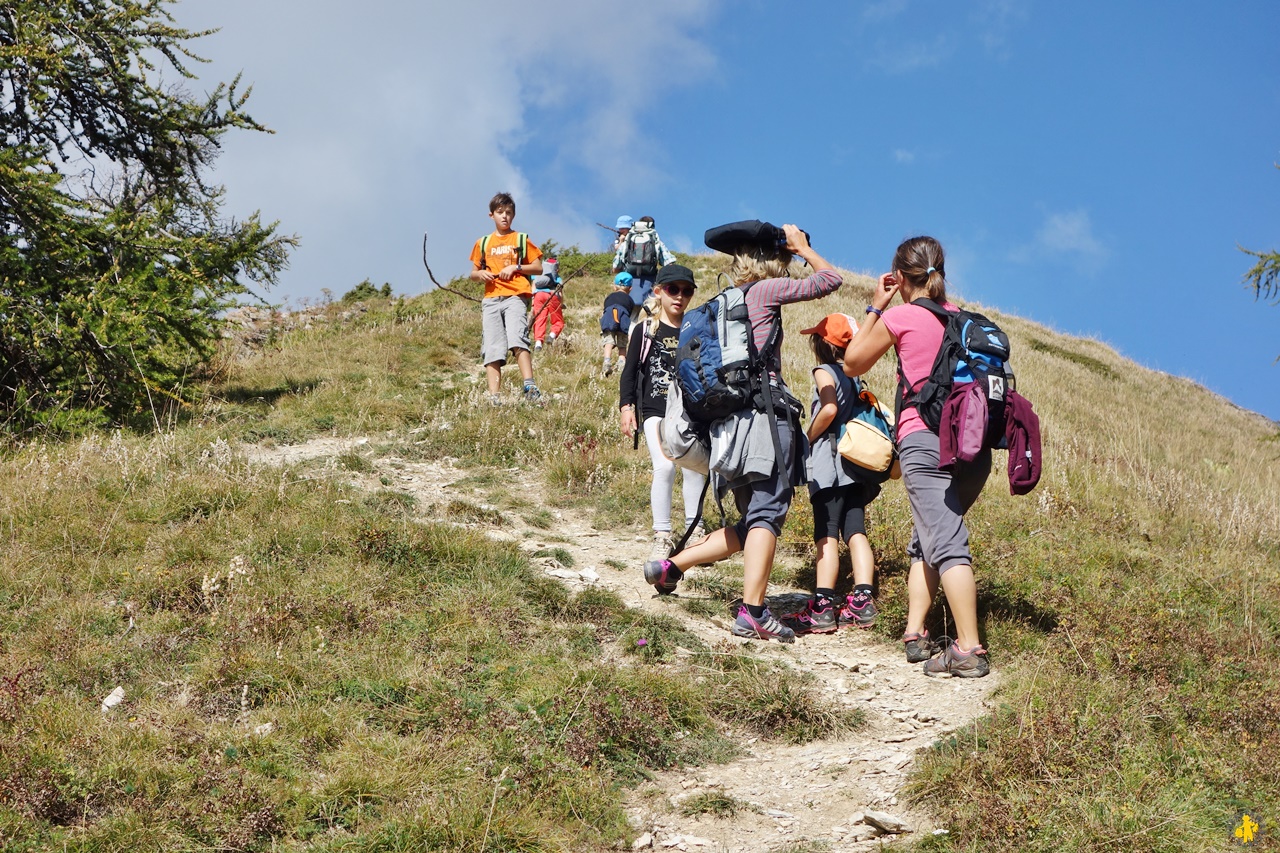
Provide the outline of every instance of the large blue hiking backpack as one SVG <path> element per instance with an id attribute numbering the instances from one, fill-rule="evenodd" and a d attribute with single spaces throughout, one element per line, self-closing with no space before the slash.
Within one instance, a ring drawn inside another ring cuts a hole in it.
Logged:
<path id="1" fill-rule="evenodd" d="M 746 303 L 746 292 L 752 286 L 748 284 L 727 287 L 702 305 L 685 313 L 681 326 L 676 357 L 677 365 L 676 378 L 679 382 L 685 410 L 691 420 L 707 425 L 751 406 L 757 394 L 769 397 L 769 383 L 763 380 L 767 373 L 766 362 L 776 345 L 780 323 L 776 316 L 767 341 L 761 351 L 756 350 Z M 765 400 L 766 406 L 772 407 L 772 400 Z"/>
<path id="2" fill-rule="evenodd" d="M 930 299 L 922 297 L 910 303 L 929 310 L 944 326 L 943 339 L 929 376 L 917 389 L 911 388 L 899 364 L 899 408 L 904 404 L 914 405 L 926 426 L 934 433 L 939 433 L 943 422 L 943 411 L 954 391 L 962 389 L 967 393 L 976 393 L 985 400 L 986 426 L 980 439 L 981 447 L 1004 447 L 1006 398 L 1014 384 L 1014 376 L 1008 364 L 1010 349 L 1008 337 L 998 326 L 983 315 L 965 310 L 947 311 Z"/>

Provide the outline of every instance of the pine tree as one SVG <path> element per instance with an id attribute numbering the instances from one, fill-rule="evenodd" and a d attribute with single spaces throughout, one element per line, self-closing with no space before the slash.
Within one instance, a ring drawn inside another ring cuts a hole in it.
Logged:
<path id="1" fill-rule="evenodd" d="M 1255 291 L 1255 298 L 1273 299 L 1280 303 L 1280 252 L 1257 252 L 1246 249 L 1241 250 L 1259 260 L 1245 275 L 1244 280 Z"/>
<path id="2" fill-rule="evenodd" d="M 276 223 L 262 224 L 257 213 L 242 222 L 222 217 L 223 189 L 205 181 L 223 134 L 232 128 L 269 132 L 243 110 L 250 91 L 239 92 L 239 78 L 199 98 L 182 87 L 194 78 L 187 63 L 202 61 L 186 44 L 207 33 L 178 28 L 166 8 L 173 0 L 7 0 L 0 8 L 0 341 L 0 420 L 11 432 L 40 428 L 61 432 L 88 425 L 157 423 L 162 413 L 192 396 L 193 382 L 220 334 L 219 313 L 245 295 L 252 297 L 274 283 L 297 239 L 276 234 Z"/>
<path id="3" fill-rule="evenodd" d="M 1267 252 L 1259 252 L 1239 247 L 1241 251 L 1258 259 L 1256 264 L 1245 274 L 1244 279 L 1247 285 L 1254 291 L 1256 299 L 1273 299 L 1280 303 L 1280 252 L 1275 251 Z M 1280 169 L 1279 163 L 1276 168 Z"/>

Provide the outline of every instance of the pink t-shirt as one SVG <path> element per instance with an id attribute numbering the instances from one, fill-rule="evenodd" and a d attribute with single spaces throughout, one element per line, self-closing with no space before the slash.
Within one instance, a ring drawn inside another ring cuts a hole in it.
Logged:
<path id="1" fill-rule="evenodd" d="M 918 390 L 930 373 L 942 341 L 944 328 L 940 320 L 926 308 L 909 304 L 899 304 L 884 311 L 881 319 L 895 340 L 895 347 L 905 376 L 913 389 Z M 897 426 L 898 441 L 915 432 L 928 429 L 913 406 L 905 406 Z M 949 302 L 943 302 L 940 306 L 949 311 L 956 311 L 959 307 Z"/>

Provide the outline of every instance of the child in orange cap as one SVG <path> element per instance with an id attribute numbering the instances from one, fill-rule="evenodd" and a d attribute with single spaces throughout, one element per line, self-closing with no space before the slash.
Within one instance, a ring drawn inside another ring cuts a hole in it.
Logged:
<path id="1" fill-rule="evenodd" d="M 817 552 L 815 592 L 806 609 L 785 621 L 797 632 L 827 633 L 836 631 L 841 623 L 867 628 L 874 624 L 877 611 L 872 595 L 874 557 L 866 534 L 865 507 L 881 493 L 879 483 L 861 481 L 855 469 L 836 452 L 841 426 L 851 419 L 859 402 L 860 381 L 845 375 L 843 368 L 844 351 L 858 330 L 854 319 L 838 313 L 826 316 L 814 327 L 800 332 L 810 336 L 810 346 L 818 363 L 813 372 L 815 385 L 807 434 L 811 447 L 807 465 L 808 483 L 814 518 L 814 536 Z M 837 601 L 835 589 L 839 567 L 838 541 L 847 542 L 853 569 L 854 589 L 843 602 Z"/>

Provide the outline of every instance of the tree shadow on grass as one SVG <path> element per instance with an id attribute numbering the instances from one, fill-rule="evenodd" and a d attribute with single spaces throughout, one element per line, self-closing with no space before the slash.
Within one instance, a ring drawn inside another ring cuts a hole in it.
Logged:
<path id="1" fill-rule="evenodd" d="M 271 404 L 286 396 L 303 394 L 313 390 L 323 382 L 318 378 L 295 382 L 289 381 L 268 389 L 245 386 L 228 386 L 221 389 L 215 396 L 229 404 L 246 404 L 256 402 Z"/>

